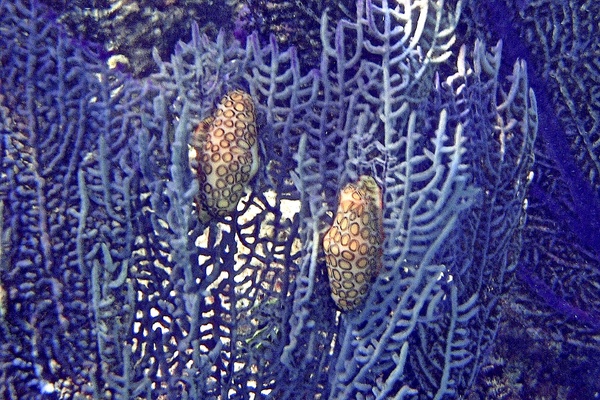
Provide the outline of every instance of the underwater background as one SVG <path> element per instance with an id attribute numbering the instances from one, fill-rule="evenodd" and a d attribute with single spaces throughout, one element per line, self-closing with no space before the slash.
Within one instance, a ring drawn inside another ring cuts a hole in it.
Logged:
<path id="1" fill-rule="evenodd" d="M 600 44 L 600 3 L 594 1 L 444 0 L 272 1 L 260 0 L 52 1 L 0 1 L 0 398 L 13 399 L 327 399 L 455 398 L 478 399 L 591 399 L 600 397 Z"/>

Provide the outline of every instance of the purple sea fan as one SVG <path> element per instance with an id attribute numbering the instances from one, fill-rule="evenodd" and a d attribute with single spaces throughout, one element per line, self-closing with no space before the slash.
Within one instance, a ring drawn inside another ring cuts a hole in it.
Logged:
<path id="1" fill-rule="evenodd" d="M 358 1 L 356 15 L 331 27 L 326 13 L 320 21 L 323 50 L 317 71 L 302 72 L 295 48 L 280 50 L 274 38 L 264 45 L 252 34 L 243 49 L 223 33 L 212 42 L 194 26 L 190 43 L 179 43 L 169 62 L 154 54 L 159 73 L 137 81 L 109 68 L 85 48 L 69 45 L 33 4 L 1 2 L 0 31 L 10 48 L 1 52 L 2 169 L 0 176 L 3 245 L 1 279 L 9 300 L 0 327 L 7 340 L 0 345 L 1 396 L 11 398 L 36 397 L 48 384 L 69 396 L 130 398 L 160 396 L 171 398 L 316 398 L 400 398 L 420 394 L 431 397 L 460 396 L 471 387 L 484 354 L 494 338 L 498 315 L 497 301 L 510 276 L 518 249 L 536 120 L 535 98 L 528 88 L 524 64 L 517 63 L 508 85 L 499 73 L 501 46 L 489 50 L 480 42 L 454 50 L 460 3 L 418 1 L 400 2 Z M 261 166 L 229 218 L 200 221 L 194 202 L 202 190 L 189 164 L 193 130 L 214 112 L 214 104 L 234 88 L 244 88 L 255 103 Z M 340 313 L 331 299 L 322 239 L 336 212 L 339 191 L 365 174 L 381 189 L 381 269 L 359 308 Z"/>

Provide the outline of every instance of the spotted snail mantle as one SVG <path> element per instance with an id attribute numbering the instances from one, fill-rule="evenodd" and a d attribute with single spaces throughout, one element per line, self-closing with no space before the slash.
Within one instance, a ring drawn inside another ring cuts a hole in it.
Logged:
<path id="1" fill-rule="evenodd" d="M 257 172 L 259 164 L 257 131 L 255 119 L 255 108 L 251 96 L 242 90 L 234 90 L 223 97 L 213 115 L 203 120 L 195 130 L 192 140 L 197 153 L 197 174 L 200 185 L 200 192 L 197 200 L 199 219 L 206 224 L 211 218 L 222 218 L 233 213 L 249 182 Z M 381 192 L 374 179 L 368 176 L 361 176 L 357 184 L 347 184 L 340 193 L 339 206 L 332 226 L 325 235 L 323 243 L 332 297 L 339 308 L 345 311 L 352 311 L 364 301 L 372 281 L 380 269 L 382 236 Z"/>
<path id="2" fill-rule="evenodd" d="M 347 184 L 340 193 L 339 204 L 332 227 L 327 231 L 323 240 L 323 248 L 325 253 L 332 298 L 340 309 L 347 311 L 351 311 L 361 304 L 366 296 L 373 280 L 379 272 L 381 265 L 381 247 L 383 239 L 382 218 L 382 202 L 381 191 L 374 179 L 368 176 L 361 176 L 356 184 Z"/>
<path id="3" fill-rule="evenodd" d="M 250 95 L 241 90 L 234 90 L 223 97 L 213 115 L 203 120 L 193 134 L 192 141 L 197 154 L 196 158 L 198 163 L 197 173 L 200 188 L 197 200 L 199 218 L 205 223 L 212 218 L 223 218 L 236 210 L 239 200 L 243 197 L 246 187 L 258 170 L 259 162 L 257 134 L 254 103 Z"/>

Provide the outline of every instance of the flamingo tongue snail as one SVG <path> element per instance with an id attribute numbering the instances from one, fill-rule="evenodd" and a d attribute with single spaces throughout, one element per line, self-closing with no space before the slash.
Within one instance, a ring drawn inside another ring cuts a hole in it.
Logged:
<path id="1" fill-rule="evenodd" d="M 234 212 L 239 201 L 243 196 L 247 185 L 257 172 L 259 163 L 257 134 L 254 103 L 249 94 L 238 89 L 230 92 L 222 98 L 213 115 L 203 120 L 196 129 L 193 135 L 192 142 L 196 150 L 198 166 L 197 173 L 200 186 L 199 195 L 197 199 L 199 218 L 206 223 L 211 217 L 222 218 Z"/>
<path id="2" fill-rule="evenodd" d="M 381 191 L 374 179 L 368 176 L 361 176 L 356 184 L 347 184 L 340 193 L 339 204 L 332 227 L 325 234 L 323 243 L 332 297 L 338 307 L 345 311 L 351 311 L 361 304 L 366 296 L 374 278 L 378 273 L 381 266 L 382 222 Z"/>

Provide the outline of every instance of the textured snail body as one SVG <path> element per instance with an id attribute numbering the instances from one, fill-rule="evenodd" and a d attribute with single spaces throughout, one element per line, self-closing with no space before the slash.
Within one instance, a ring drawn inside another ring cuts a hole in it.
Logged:
<path id="1" fill-rule="evenodd" d="M 323 248 L 325 253 L 332 298 L 340 309 L 347 311 L 353 310 L 363 302 L 374 278 L 379 271 L 381 264 L 382 226 L 381 192 L 374 179 L 368 176 L 361 176 L 357 184 L 349 184 L 344 187 L 340 194 L 339 204 L 332 227 L 327 231 L 323 240 Z"/>
<path id="2" fill-rule="evenodd" d="M 200 193 L 198 199 L 199 216 L 205 223 L 211 216 L 224 217 L 232 213 L 237 207 L 238 202 L 244 194 L 247 184 L 257 172 L 259 164 L 257 133 L 255 118 L 255 109 L 253 101 L 249 94 L 241 90 L 234 90 L 223 97 L 213 115 L 202 121 L 194 132 L 193 143 L 196 149 L 198 166 L 197 173 L 200 186 Z"/>

